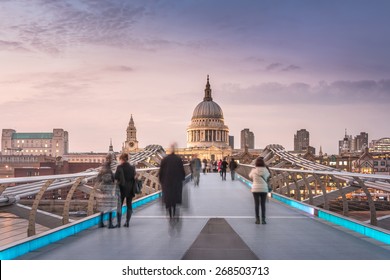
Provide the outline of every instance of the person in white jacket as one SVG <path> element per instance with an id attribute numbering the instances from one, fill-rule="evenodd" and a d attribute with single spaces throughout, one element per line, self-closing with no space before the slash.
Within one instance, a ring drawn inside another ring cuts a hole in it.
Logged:
<path id="1" fill-rule="evenodd" d="M 259 203 L 261 204 L 262 224 L 266 224 L 266 211 L 265 207 L 268 190 L 268 186 L 267 181 L 270 174 L 266 166 L 263 158 L 260 157 L 256 159 L 255 166 L 251 171 L 249 177 L 253 179 L 252 188 L 251 190 L 253 194 L 255 204 L 256 224 L 260 224 L 259 207 Z"/>

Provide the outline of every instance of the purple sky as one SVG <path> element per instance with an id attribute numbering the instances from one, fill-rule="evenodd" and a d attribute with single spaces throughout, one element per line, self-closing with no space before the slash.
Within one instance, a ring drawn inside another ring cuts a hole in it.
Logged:
<path id="1" fill-rule="evenodd" d="M 337 153 L 338 140 L 343 138 L 345 127 L 349 134 L 356 135 L 363 131 L 368 132 L 370 140 L 390 136 L 390 27 L 390 1 L 256 1 L 252 0 L 236 1 L 219 0 L 209 1 L 174 1 L 12 0 L 0 0 L 0 129 L 13 128 L 20 132 L 49 132 L 54 128 L 63 128 L 70 133 L 70 151 L 106 151 L 112 137 L 115 150 L 119 150 L 126 137 L 126 128 L 132 113 L 137 129 L 137 135 L 141 147 L 151 144 L 160 144 L 166 147 L 174 140 L 183 148 L 186 144 L 186 128 L 190 122 L 193 110 L 203 98 L 207 74 L 209 74 L 214 99 L 223 109 L 225 120 L 238 148 L 240 132 L 244 127 L 254 131 L 256 148 L 264 148 L 267 144 L 276 143 L 292 150 L 294 133 L 301 128 L 309 129 L 311 145 L 328 153 Z"/>

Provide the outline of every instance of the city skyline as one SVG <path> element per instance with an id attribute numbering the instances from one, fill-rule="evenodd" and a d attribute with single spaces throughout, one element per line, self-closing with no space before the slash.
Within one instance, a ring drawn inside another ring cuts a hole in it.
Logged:
<path id="1" fill-rule="evenodd" d="M 0 4 L 0 59 L 2 66 L 0 70 L 0 129 L 12 128 L 19 132 L 48 131 L 60 127 L 69 131 L 69 152 L 107 150 L 111 137 L 115 150 L 120 150 L 126 139 L 126 129 L 132 113 L 140 147 L 155 143 L 167 147 L 175 140 L 181 148 L 186 146 L 186 128 L 190 122 L 194 107 L 203 99 L 206 77 L 209 73 L 214 100 L 221 106 L 231 136 L 239 139 L 241 129 L 248 128 L 255 134 L 255 148 L 263 148 L 268 144 L 281 144 L 288 150 L 293 150 L 293 136 L 296 131 L 303 128 L 310 131 L 310 145 L 329 154 L 338 154 L 338 141 L 347 127 L 349 134 L 356 135 L 363 131 L 368 133 L 370 140 L 390 136 L 388 104 L 390 100 L 390 58 L 388 54 L 390 43 L 389 19 L 390 5 L 389 1 L 328 1 L 324 3 L 309 1 L 288 2 L 248 1 L 185 1 L 181 2 L 159 1 L 94 1 L 2 0 Z"/>

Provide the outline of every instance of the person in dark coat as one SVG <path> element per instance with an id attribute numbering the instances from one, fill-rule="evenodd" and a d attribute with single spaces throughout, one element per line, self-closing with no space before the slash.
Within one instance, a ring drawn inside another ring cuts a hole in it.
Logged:
<path id="1" fill-rule="evenodd" d="M 235 162 L 234 158 L 231 158 L 231 161 L 229 163 L 229 167 L 231 174 L 231 179 L 234 180 L 235 178 L 235 171 L 237 167 L 238 166 L 236 160 Z"/>
<path id="2" fill-rule="evenodd" d="M 116 187 L 114 183 L 114 175 L 111 169 L 112 158 L 111 154 L 106 156 L 106 160 L 103 164 L 97 176 L 96 182 L 97 188 L 100 192 L 99 196 L 97 196 L 97 207 L 101 214 L 100 219 L 99 227 L 105 227 L 103 220 L 104 215 L 105 211 L 109 213 L 108 228 L 114 228 L 112 221 L 112 211 L 116 204 L 118 198 L 115 191 Z"/>
<path id="3" fill-rule="evenodd" d="M 175 149 L 175 145 L 172 145 L 172 153 L 164 158 L 161 163 L 159 174 L 159 178 L 162 188 L 162 197 L 168 211 L 171 219 L 175 216 L 176 208 L 176 204 L 181 204 L 182 200 L 182 194 L 183 182 L 185 179 L 185 172 L 183 163 L 180 157 L 179 157 L 174 153 Z"/>
<path id="4" fill-rule="evenodd" d="M 124 225 L 125 227 L 129 227 L 129 223 L 132 213 L 132 199 L 135 195 L 134 191 L 135 175 L 136 177 L 135 167 L 129 164 L 128 159 L 128 153 L 122 153 L 119 158 L 120 162 L 120 165 L 118 165 L 115 174 L 115 178 L 118 182 L 120 193 L 120 198 L 118 201 L 117 213 L 118 213 L 117 217 L 118 221 L 118 227 L 121 227 L 122 207 L 125 199 L 126 199 L 127 211 L 126 217 L 126 221 Z"/>
<path id="5" fill-rule="evenodd" d="M 221 172 L 222 180 L 226 180 L 226 173 L 228 165 L 227 160 L 226 162 L 226 158 L 225 157 L 221 164 Z"/>

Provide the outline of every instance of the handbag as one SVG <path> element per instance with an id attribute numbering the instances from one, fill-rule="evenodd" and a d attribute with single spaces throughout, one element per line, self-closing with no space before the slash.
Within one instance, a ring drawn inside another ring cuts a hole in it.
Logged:
<path id="1" fill-rule="evenodd" d="M 143 181 L 138 179 L 135 179 L 134 186 L 134 193 L 137 194 L 141 194 L 142 192 Z"/>
<path id="2" fill-rule="evenodd" d="M 268 188 L 268 192 L 272 192 L 273 191 L 272 187 L 270 183 L 270 179 L 271 177 L 270 175 L 266 181 L 263 176 L 261 176 L 264 181 L 265 182 L 266 182 Z"/>

